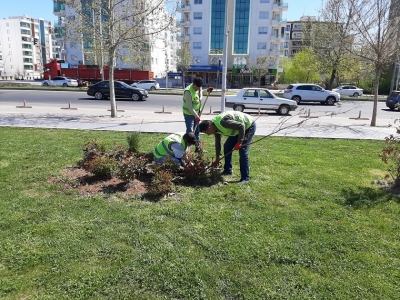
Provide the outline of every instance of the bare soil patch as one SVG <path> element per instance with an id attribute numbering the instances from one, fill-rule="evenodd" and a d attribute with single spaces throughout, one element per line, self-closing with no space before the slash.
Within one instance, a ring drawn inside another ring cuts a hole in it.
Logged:
<path id="1" fill-rule="evenodd" d="M 114 177 L 109 179 L 100 178 L 79 167 L 67 167 L 61 171 L 62 176 L 49 178 L 48 182 L 55 183 L 62 185 L 65 190 L 77 190 L 81 196 L 93 196 L 100 193 L 121 193 L 127 196 L 147 194 L 147 182 L 136 179 L 129 181 L 124 181 Z"/>

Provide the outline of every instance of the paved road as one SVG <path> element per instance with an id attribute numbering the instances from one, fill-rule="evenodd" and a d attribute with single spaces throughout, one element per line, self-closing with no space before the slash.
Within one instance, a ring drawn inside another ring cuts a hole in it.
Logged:
<path id="1" fill-rule="evenodd" d="M 180 104 L 180 97 L 172 96 L 177 104 L 165 106 L 164 111 L 159 102 L 150 100 L 140 102 L 118 101 L 118 118 L 110 118 L 109 101 L 100 101 L 100 103 L 76 92 L 66 94 L 74 94 L 78 101 L 72 101 L 69 109 L 67 100 L 59 101 L 59 94 L 64 92 L 41 92 L 56 100 L 46 103 L 47 99 L 37 102 L 26 101 L 26 106 L 22 107 L 24 94 L 20 91 L 10 91 L 0 90 L 0 126 L 35 127 L 104 130 L 158 132 L 168 133 L 185 130 Z M 359 119 L 359 112 L 372 106 L 372 102 L 360 102 L 356 104 L 343 101 L 343 105 L 331 107 L 323 105 L 301 105 L 291 116 L 283 117 L 272 112 L 258 114 L 257 110 L 250 113 L 257 121 L 257 135 L 269 135 L 303 137 L 362 139 L 373 139 L 382 140 L 387 136 L 396 132 L 395 127 L 398 123 L 399 112 L 386 111 L 384 103 L 379 103 L 377 125 L 376 127 L 370 127 L 370 114 L 362 113 Z M 209 103 L 216 103 L 210 114 L 208 107 L 205 108 L 202 119 L 211 119 L 220 109 L 220 102 L 219 98 L 210 97 Z M 159 100 L 168 99 L 159 95 Z"/>

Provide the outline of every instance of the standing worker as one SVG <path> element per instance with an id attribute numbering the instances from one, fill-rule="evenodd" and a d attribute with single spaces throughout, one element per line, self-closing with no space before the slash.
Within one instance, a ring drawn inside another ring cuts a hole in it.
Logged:
<path id="1" fill-rule="evenodd" d="M 195 125 L 200 122 L 200 116 L 202 93 L 202 89 L 203 81 L 201 77 L 197 77 L 193 79 L 193 83 L 188 86 L 184 89 L 183 98 L 183 112 L 186 128 L 187 133 L 194 131 L 194 127 L 197 126 L 194 133 L 198 143 L 199 143 L 200 139 L 200 135 L 199 126 Z M 213 90 L 210 86 L 207 90 L 208 94 Z M 197 152 L 199 146 L 197 143 L 196 148 Z"/>
<path id="2" fill-rule="evenodd" d="M 156 163 L 162 163 L 168 158 L 172 159 L 174 162 L 183 166 L 190 162 L 184 158 L 184 154 L 189 150 L 190 146 L 195 145 L 197 141 L 193 132 L 188 133 L 175 133 L 168 136 L 161 142 L 157 145 L 153 153 Z"/>
<path id="3" fill-rule="evenodd" d="M 239 150 L 239 156 L 240 170 L 241 176 L 240 183 L 247 183 L 250 179 L 250 170 L 248 154 L 249 152 L 250 146 L 256 130 L 256 123 L 250 115 L 236 111 L 228 111 L 230 112 L 225 112 L 218 115 L 211 120 L 202 121 L 199 126 L 201 132 L 209 135 L 214 134 L 215 138 L 216 158 L 215 165 L 219 164 L 221 149 L 221 135 L 229 136 L 224 144 L 224 157 L 225 159 L 223 175 L 232 175 L 232 154 L 233 150 Z"/>

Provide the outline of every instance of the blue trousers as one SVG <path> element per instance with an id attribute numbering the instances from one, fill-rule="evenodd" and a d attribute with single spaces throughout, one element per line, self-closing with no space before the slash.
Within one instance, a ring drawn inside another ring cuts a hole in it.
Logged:
<path id="1" fill-rule="evenodd" d="M 247 129 L 245 133 L 245 137 L 242 143 L 243 146 L 239 149 L 239 160 L 241 177 L 240 181 L 245 180 L 250 180 L 250 167 L 248 155 L 250 148 L 250 144 L 253 138 L 256 131 L 256 124 L 254 121 L 253 124 Z M 224 171 L 227 175 L 232 173 L 232 151 L 235 145 L 238 141 L 238 136 L 229 136 L 224 144 L 224 157 L 225 155 Z M 226 154 L 230 152 L 230 154 Z"/>
<path id="2" fill-rule="evenodd" d="M 188 115 L 184 114 L 184 118 L 186 127 L 186 133 L 193 132 L 194 127 L 195 123 L 195 117 L 191 115 Z M 199 124 L 197 124 L 197 127 L 194 133 L 197 140 L 200 141 L 200 137 Z"/>

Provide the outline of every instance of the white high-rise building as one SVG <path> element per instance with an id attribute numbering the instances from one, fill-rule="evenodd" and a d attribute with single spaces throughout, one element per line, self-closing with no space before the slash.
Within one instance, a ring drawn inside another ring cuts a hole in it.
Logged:
<path id="1" fill-rule="evenodd" d="M 182 0 L 178 9 L 182 16 L 179 24 L 181 28 L 180 42 L 188 42 L 192 56 L 192 62 L 188 72 L 193 76 L 201 76 L 209 86 L 218 87 L 221 82 L 221 65 L 225 51 L 227 58 L 227 87 L 237 87 L 254 84 L 267 85 L 275 81 L 279 66 L 279 59 L 288 55 L 288 51 L 285 52 L 285 45 L 288 48 L 289 34 L 286 27 L 286 21 L 283 17 L 283 12 L 288 10 L 288 4 L 278 0 Z M 263 69 L 265 73 L 260 76 L 255 75 L 255 69 Z M 228 31 L 228 44 L 224 46 L 224 37 Z M 227 29 L 225 19 L 227 15 Z"/>
<path id="2" fill-rule="evenodd" d="M 117 69 L 131 68 L 140 70 L 153 71 L 155 78 L 161 78 L 166 76 L 166 72 L 171 71 L 176 71 L 176 51 L 178 44 L 176 40 L 176 36 L 171 28 L 171 31 L 165 31 L 155 35 L 147 36 L 150 47 L 148 57 L 140 59 L 140 63 L 125 58 L 129 55 L 129 50 L 121 47 L 118 52 L 123 55 L 117 59 L 116 64 Z M 90 65 L 99 65 L 99 62 L 94 60 L 94 54 L 92 53 L 91 46 L 82 42 L 72 41 L 67 40 L 65 33 L 66 20 L 72 20 L 76 19 L 76 11 L 70 6 L 65 4 L 65 0 L 53 0 L 53 12 L 59 18 L 55 25 L 55 37 L 61 49 L 60 59 L 69 64 L 69 67 L 76 68 L 81 64 Z M 168 18 L 165 11 L 162 17 Z M 93 37 L 94 44 L 97 39 Z M 146 64 L 142 62 L 145 58 Z"/>
<path id="3" fill-rule="evenodd" d="M 41 19 L 34 19 L 24 15 L 6 18 L 0 20 L 0 79 L 34 79 L 42 77 L 43 69 L 43 65 L 55 57 L 55 48 L 52 38 L 52 27 L 51 22 Z"/>

